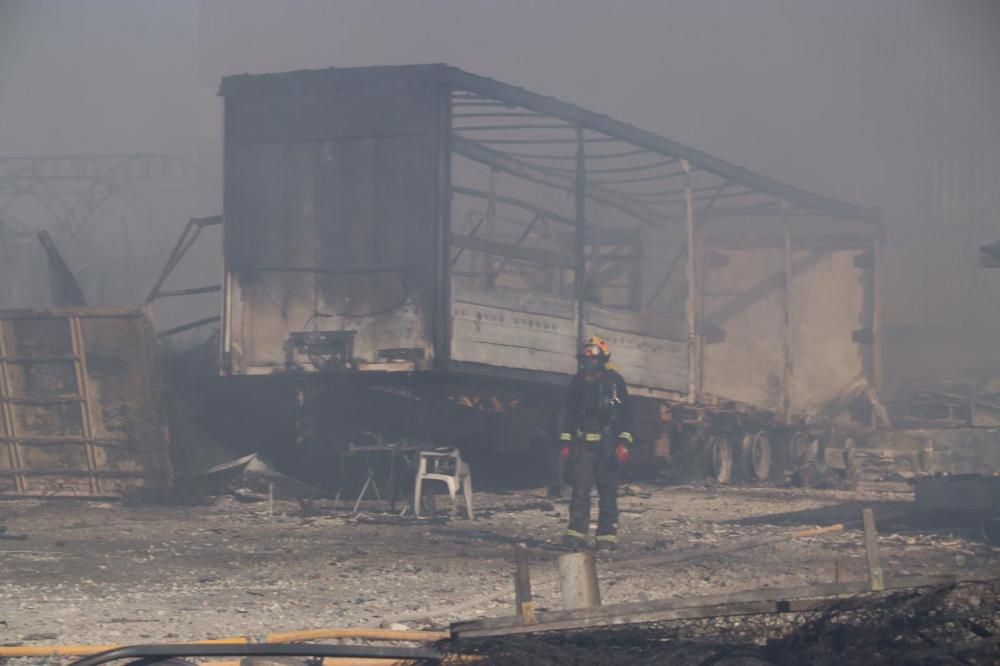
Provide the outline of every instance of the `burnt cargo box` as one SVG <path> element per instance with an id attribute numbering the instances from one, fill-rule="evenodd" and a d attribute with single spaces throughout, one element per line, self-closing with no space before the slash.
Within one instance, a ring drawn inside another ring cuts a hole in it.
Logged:
<path id="1" fill-rule="evenodd" d="M 790 187 L 685 146 L 562 101 L 439 64 L 319 70 L 227 77 L 219 90 L 225 101 L 225 272 L 221 344 L 223 372 L 230 375 L 436 373 L 564 384 L 576 369 L 576 352 L 583 337 L 599 334 L 613 347 L 613 360 L 636 395 L 690 404 L 778 414 L 787 423 L 841 415 L 881 380 L 878 280 L 881 233 L 878 212 Z"/>

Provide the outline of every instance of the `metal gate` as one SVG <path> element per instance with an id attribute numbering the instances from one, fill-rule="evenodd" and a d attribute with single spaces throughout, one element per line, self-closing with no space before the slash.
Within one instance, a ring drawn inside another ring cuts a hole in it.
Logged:
<path id="1" fill-rule="evenodd" d="M 148 320 L 141 310 L 110 308 L 70 308 L 47 310 L 0 310 L 0 496 L 48 496 L 115 497 L 130 487 L 163 484 L 169 477 L 171 468 L 167 449 L 166 426 L 159 398 L 159 383 L 155 360 L 155 338 Z"/>

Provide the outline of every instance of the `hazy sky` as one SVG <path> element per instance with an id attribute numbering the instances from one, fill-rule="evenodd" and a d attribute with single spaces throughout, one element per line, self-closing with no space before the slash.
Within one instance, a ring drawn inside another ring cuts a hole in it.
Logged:
<path id="1" fill-rule="evenodd" d="M 0 155 L 103 152 L 159 151 L 186 156 L 218 171 L 220 114 L 214 92 L 222 75 L 336 66 L 444 62 L 564 99 L 635 124 L 807 189 L 882 208 L 902 264 L 913 254 L 904 244 L 937 237 L 968 250 L 1000 234 L 1000 3 L 993 0 L 562 0 L 357 0 L 0 0 Z M 973 259 L 941 252 L 929 282 L 941 285 L 931 304 L 899 306 L 889 317 L 898 323 L 937 311 L 937 319 L 964 321 L 977 303 L 957 304 L 952 292 L 974 277 L 965 263 Z M 887 277 L 892 302 L 905 303 L 918 266 L 908 266 Z"/>
<path id="2" fill-rule="evenodd" d="M 975 154 L 996 147 L 998 139 L 981 134 L 995 125 L 1000 94 L 1000 3 L 983 0 L 842 0 L 554 1 L 425 0 L 421 1 L 221 0 L 0 0 L 0 154 L 33 153 L 158 151 L 192 153 L 198 134 L 217 119 L 197 86 L 213 91 L 224 74 L 337 66 L 445 62 L 573 101 L 811 189 L 885 208 L 890 219 L 910 185 L 901 167 L 955 146 Z"/>

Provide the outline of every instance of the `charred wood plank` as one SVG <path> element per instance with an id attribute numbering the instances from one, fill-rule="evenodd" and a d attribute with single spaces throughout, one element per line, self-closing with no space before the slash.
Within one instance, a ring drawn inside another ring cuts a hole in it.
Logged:
<path id="1" fill-rule="evenodd" d="M 823 584 L 797 588 L 771 589 L 679 599 L 668 599 L 645 602 L 620 604 L 601 607 L 536 613 L 536 623 L 530 627 L 521 627 L 517 617 L 493 618 L 452 624 L 451 630 L 453 638 L 499 635 L 661 621 L 676 619 L 770 613 L 800 612 L 845 603 L 841 596 L 862 594 L 871 591 L 867 580 L 854 582 Z M 956 578 L 948 576 L 912 576 L 886 579 L 884 590 L 892 590 L 934 586 L 955 583 Z"/>

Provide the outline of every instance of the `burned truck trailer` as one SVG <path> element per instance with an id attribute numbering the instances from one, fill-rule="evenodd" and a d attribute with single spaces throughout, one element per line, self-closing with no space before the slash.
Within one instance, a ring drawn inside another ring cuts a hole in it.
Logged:
<path id="1" fill-rule="evenodd" d="M 738 470 L 760 479 L 772 472 L 771 442 L 790 441 L 795 449 L 862 431 L 873 423 L 880 379 L 878 281 L 881 229 L 877 211 L 799 190 L 646 131 L 564 102 L 444 65 L 335 69 L 226 77 L 220 89 L 225 103 L 224 281 L 221 344 L 223 373 L 236 378 L 265 375 L 296 388 L 307 413 L 302 422 L 315 435 L 350 427 L 379 429 L 405 411 L 397 429 L 447 423 L 436 435 L 466 446 L 526 448 L 554 435 L 564 385 L 576 369 L 575 353 L 583 336 L 599 334 L 611 343 L 614 361 L 636 395 L 640 449 L 661 458 L 693 451 L 706 472 L 725 482 Z M 413 409 L 370 409 L 361 394 Z"/>

